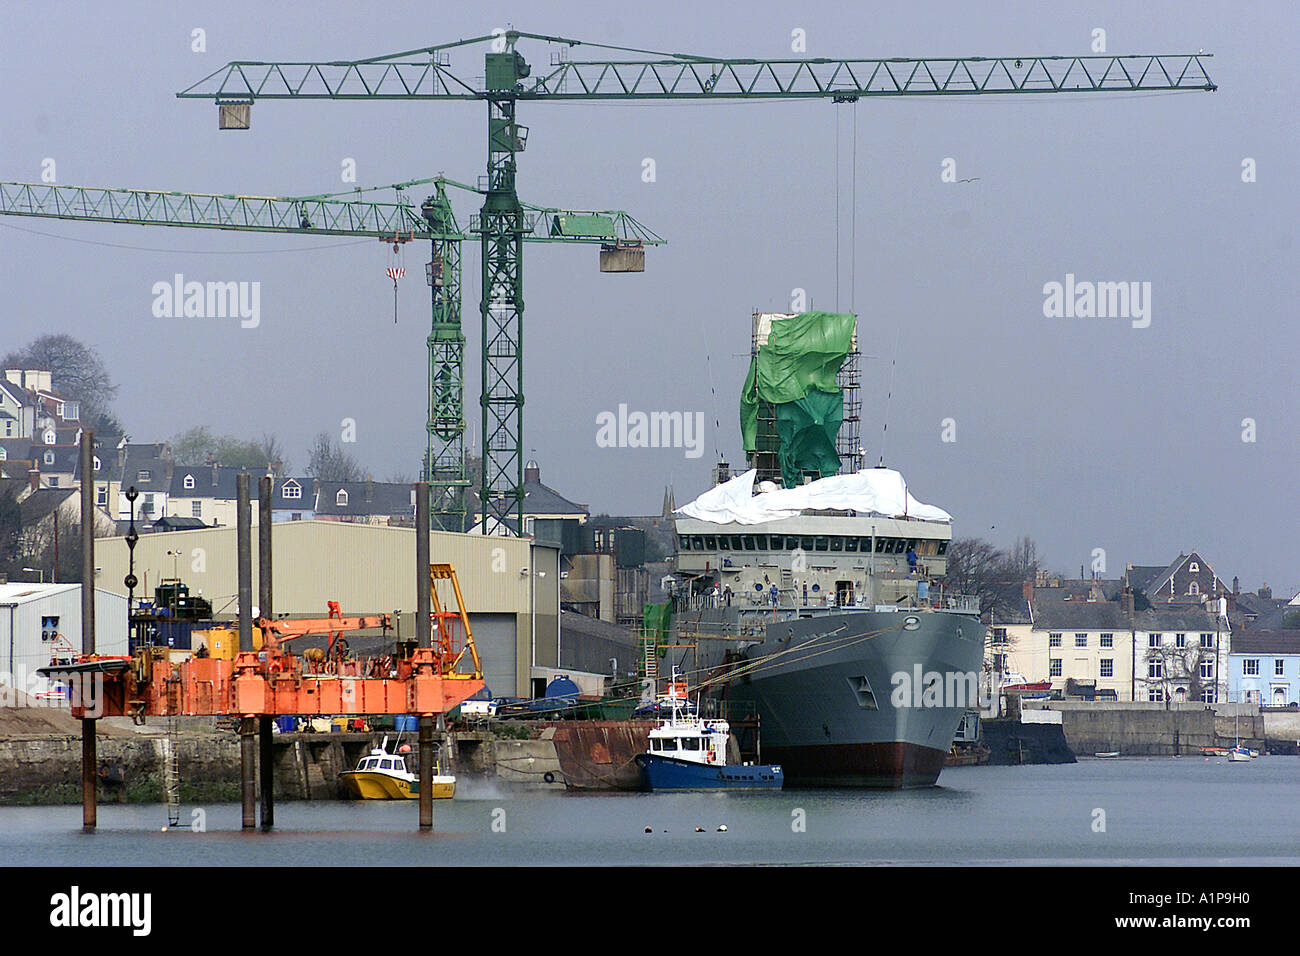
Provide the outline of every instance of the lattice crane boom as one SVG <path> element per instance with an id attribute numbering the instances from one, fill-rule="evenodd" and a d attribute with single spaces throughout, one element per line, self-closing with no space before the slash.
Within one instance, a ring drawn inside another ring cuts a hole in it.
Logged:
<path id="1" fill-rule="evenodd" d="M 522 241 L 527 215 L 516 194 L 517 154 L 525 148 L 528 130 L 516 121 L 518 103 L 613 100 L 743 100 L 824 99 L 843 103 L 878 97 L 1099 94 L 1215 90 L 1205 65 L 1212 54 L 841 59 L 830 58 L 776 59 L 731 58 L 638 49 L 511 31 L 353 61 L 303 62 L 231 62 L 177 95 L 212 100 L 220 107 L 223 128 L 248 128 L 251 103 L 263 99 L 406 100 L 480 100 L 488 107 L 488 151 L 486 200 L 472 230 L 479 234 L 483 253 L 483 293 L 479 304 L 483 331 L 483 478 L 480 491 L 484 533 L 523 533 L 523 463 Z M 452 69 L 451 50 L 481 43 L 491 43 L 482 77 Z M 549 69 L 536 75 L 515 46 L 522 39 L 557 44 Z M 579 46 L 636 54 L 634 59 L 568 60 L 567 50 Z"/>

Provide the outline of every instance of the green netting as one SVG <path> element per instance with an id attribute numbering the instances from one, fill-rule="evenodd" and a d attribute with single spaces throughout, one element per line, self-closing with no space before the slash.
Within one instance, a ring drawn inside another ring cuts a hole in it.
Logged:
<path id="1" fill-rule="evenodd" d="M 840 464 L 836 446 L 836 440 L 843 418 L 843 402 L 840 394 L 812 389 L 800 400 L 776 405 L 777 424 L 780 446 L 778 457 L 781 466 L 783 483 L 788 488 L 799 484 L 805 472 L 816 472 L 822 477 L 837 473 Z"/>
<path id="2" fill-rule="evenodd" d="M 671 623 L 672 611 L 671 603 L 658 604 L 646 602 L 643 606 L 643 624 L 642 639 L 653 640 L 656 644 L 665 642 L 668 629 Z"/>
<path id="3" fill-rule="evenodd" d="M 851 347 L 855 316 L 841 313 L 811 312 L 773 322 L 769 337 L 751 363 L 742 392 L 740 412 L 742 440 L 746 453 L 757 450 L 759 402 L 768 402 L 775 406 L 780 445 L 779 456 L 784 484 L 789 488 L 799 483 L 804 473 L 814 472 L 822 476 L 837 473 L 839 464 L 834 445 L 842 419 L 842 402 L 835 378 Z"/>

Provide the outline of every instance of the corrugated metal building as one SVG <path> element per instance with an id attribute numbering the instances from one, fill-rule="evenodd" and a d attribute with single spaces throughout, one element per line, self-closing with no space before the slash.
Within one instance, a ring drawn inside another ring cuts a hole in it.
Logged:
<path id="1" fill-rule="evenodd" d="M 49 664 L 55 636 L 66 638 L 78 653 L 82 647 L 81 614 L 81 585 L 64 583 L 11 583 L 0 585 L 0 671 L 13 677 L 10 685 L 24 691 L 35 669 Z M 127 653 L 127 603 L 125 598 L 102 588 L 95 588 L 96 652 L 107 655 L 123 655 Z"/>
<path id="2" fill-rule="evenodd" d="M 559 551 L 524 539 L 430 531 L 430 560 L 455 566 L 490 691 L 497 696 L 532 696 L 559 662 Z M 319 521 L 275 523 L 272 541 L 273 611 L 293 617 L 325 617 L 329 600 L 339 601 L 345 616 L 400 611 L 398 622 L 402 635 L 413 636 L 416 595 L 414 529 Z M 162 577 L 180 577 L 192 592 L 211 601 L 215 616 L 230 618 L 237 613 L 236 528 L 223 527 L 142 535 L 135 549 L 136 596 L 149 598 Z M 124 595 L 129 553 L 123 537 L 97 539 L 98 584 Z M 253 600 L 259 592 L 256 531 L 253 536 Z"/>

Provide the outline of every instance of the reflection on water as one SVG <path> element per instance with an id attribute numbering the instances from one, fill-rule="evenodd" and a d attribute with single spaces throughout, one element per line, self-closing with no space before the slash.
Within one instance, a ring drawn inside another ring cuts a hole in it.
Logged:
<path id="1" fill-rule="evenodd" d="M 518 792 L 496 782 L 461 779 L 455 800 L 435 802 L 435 832 L 420 836 L 416 801 L 348 803 L 285 802 L 276 806 L 277 830 L 272 834 L 242 833 L 238 804 L 204 806 L 207 832 L 163 831 L 165 807 L 101 805 L 98 833 L 80 833 L 80 807 L 0 808 L 0 861 L 20 865 L 547 865 L 728 863 L 771 864 L 910 862 L 929 864 L 1074 861 L 1098 863 L 1300 862 L 1300 816 L 1294 809 L 1300 758 L 1268 757 L 1242 764 L 1196 758 L 1083 761 L 1076 765 L 954 768 L 944 771 L 940 788 L 904 792 L 820 790 L 733 794 L 575 794 Z M 181 818 L 188 822 L 195 808 L 185 807 Z"/>

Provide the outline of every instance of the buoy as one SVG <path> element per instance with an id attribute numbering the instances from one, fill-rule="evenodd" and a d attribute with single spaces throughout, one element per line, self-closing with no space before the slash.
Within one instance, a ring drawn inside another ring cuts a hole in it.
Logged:
<path id="1" fill-rule="evenodd" d="M 727 832 L 728 828 L 725 824 L 723 825 L 719 825 L 716 832 Z"/>
<path id="2" fill-rule="evenodd" d="M 695 832 L 700 833 L 705 832 L 703 827 L 696 826 L 698 827 L 695 828 Z"/>
<path id="3" fill-rule="evenodd" d="M 644 828 L 644 832 L 648 834 L 652 833 L 653 832 L 652 827 L 648 826 Z"/>

